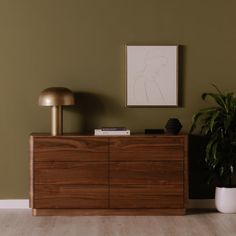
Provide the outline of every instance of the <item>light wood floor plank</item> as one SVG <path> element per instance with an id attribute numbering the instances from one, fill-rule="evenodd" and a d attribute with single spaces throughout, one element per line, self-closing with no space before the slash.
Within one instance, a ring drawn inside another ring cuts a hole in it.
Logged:
<path id="1" fill-rule="evenodd" d="M 31 217 L 31 210 L 0 210 L 0 235 L 3 236 L 83 236 L 236 236 L 236 214 L 221 214 L 216 212 L 202 213 L 193 213 L 183 216 L 96 216 L 52 217 Z"/>

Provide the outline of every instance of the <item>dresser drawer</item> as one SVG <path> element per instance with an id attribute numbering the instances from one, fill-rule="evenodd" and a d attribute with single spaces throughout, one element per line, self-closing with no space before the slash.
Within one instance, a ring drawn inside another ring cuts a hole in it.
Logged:
<path id="1" fill-rule="evenodd" d="M 184 160 L 184 147 L 183 143 L 184 139 L 179 137 L 178 138 L 165 136 L 158 137 L 148 137 L 143 138 L 134 138 L 136 137 L 129 138 L 125 137 L 117 138 L 111 138 L 110 145 L 110 161 L 148 161 L 169 160 Z"/>
<path id="2" fill-rule="evenodd" d="M 79 150 L 68 150 L 64 151 L 56 150 L 48 150 L 46 151 L 35 152 L 34 155 L 34 160 L 42 162 L 43 161 L 58 161 L 56 162 L 62 161 L 66 162 L 67 161 L 74 162 L 72 161 L 91 162 L 100 162 L 108 161 L 109 154 L 106 151 L 105 153 L 99 152 L 83 152 Z"/>
<path id="3" fill-rule="evenodd" d="M 41 208 L 45 209 L 50 208 L 103 208 L 108 208 L 108 186 L 98 185 L 99 186 L 83 185 L 61 185 L 41 184 L 37 184 L 34 186 L 35 196 L 33 204 L 35 208 Z"/>
<path id="4" fill-rule="evenodd" d="M 111 162 L 109 172 L 110 170 L 110 184 L 164 184 L 162 185 L 169 184 L 182 184 L 184 181 L 184 167 L 182 161 L 160 161 L 156 162 Z"/>
<path id="5" fill-rule="evenodd" d="M 108 184 L 108 162 L 34 162 L 34 183 L 37 184 L 82 184 Z"/>
<path id="6" fill-rule="evenodd" d="M 173 147 L 173 149 L 179 148 L 183 149 L 184 143 L 184 138 L 182 137 L 173 137 L 165 136 L 151 137 L 147 136 L 145 137 L 118 137 L 110 138 L 110 152 L 126 152 L 130 153 L 131 152 L 136 153 L 140 152 L 147 153 L 154 152 L 158 152 L 160 151 L 165 153 L 166 154 L 167 149 Z"/>
<path id="7" fill-rule="evenodd" d="M 110 155 L 110 160 L 113 161 L 148 161 L 171 160 L 169 161 L 176 160 L 184 160 L 184 150 L 183 146 L 179 145 L 173 145 L 171 146 L 159 146 L 157 147 L 153 150 L 148 152 L 141 150 L 134 152 L 128 151 L 115 152 L 111 152 Z"/>
<path id="8" fill-rule="evenodd" d="M 184 196 L 183 198 L 184 189 L 183 185 L 179 185 L 165 185 L 165 187 L 162 185 L 111 185 L 110 192 L 110 208 L 166 208 L 170 208 L 175 209 L 184 207 Z"/>
<path id="9" fill-rule="evenodd" d="M 34 157 L 34 161 L 97 161 L 108 161 L 108 138 L 84 137 L 49 137 L 51 138 L 45 137 L 34 137 L 33 144 Z"/>

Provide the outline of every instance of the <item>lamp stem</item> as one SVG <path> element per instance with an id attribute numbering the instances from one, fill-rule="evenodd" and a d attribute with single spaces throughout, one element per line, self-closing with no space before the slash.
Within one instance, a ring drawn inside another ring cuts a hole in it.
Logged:
<path id="1" fill-rule="evenodd" d="M 52 118 L 51 123 L 51 135 L 53 136 L 62 135 L 62 106 L 52 106 L 52 113 L 51 120 Z"/>

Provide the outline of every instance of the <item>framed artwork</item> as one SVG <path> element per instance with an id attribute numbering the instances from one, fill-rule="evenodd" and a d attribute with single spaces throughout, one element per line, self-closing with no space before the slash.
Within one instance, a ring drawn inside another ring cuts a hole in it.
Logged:
<path id="1" fill-rule="evenodd" d="M 178 46 L 144 46 L 126 45 L 126 106 L 130 107 L 135 106 L 178 106 Z"/>

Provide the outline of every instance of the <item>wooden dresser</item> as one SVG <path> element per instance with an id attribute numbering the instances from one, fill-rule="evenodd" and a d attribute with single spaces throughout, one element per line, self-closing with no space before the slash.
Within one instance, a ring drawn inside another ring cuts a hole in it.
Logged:
<path id="1" fill-rule="evenodd" d="M 34 215 L 180 215 L 185 213 L 187 194 L 187 135 L 168 136 L 164 135 L 154 136 L 156 135 L 119 136 L 113 137 L 109 136 L 76 136 L 72 135 L 62 136 L 39 135 L 35 134 L 30 137 L 30 206 Z"/>

